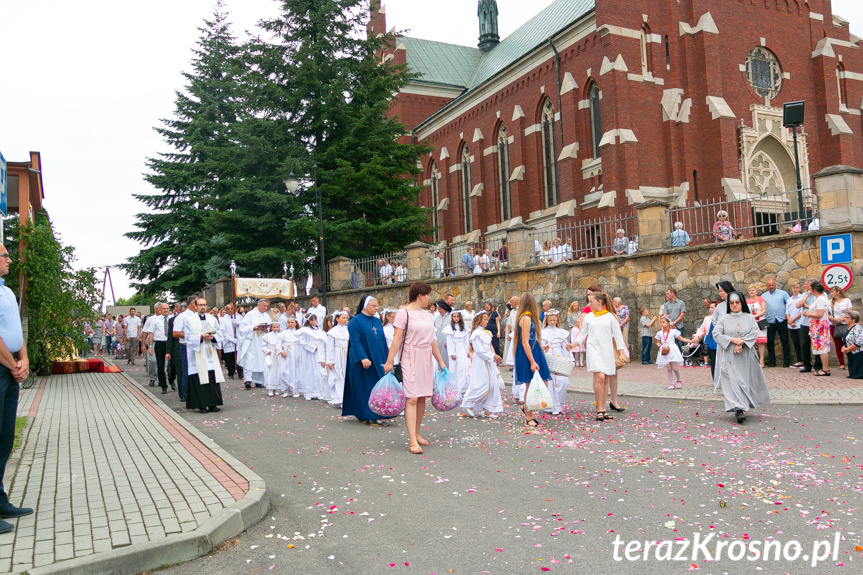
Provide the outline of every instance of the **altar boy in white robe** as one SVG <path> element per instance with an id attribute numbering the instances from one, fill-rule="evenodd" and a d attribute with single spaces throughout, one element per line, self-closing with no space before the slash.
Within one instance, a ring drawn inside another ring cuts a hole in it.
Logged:
<path id="1" fill-rule="evenodd" d="M 305 317 L 305 324 L 297 333 L 299 343 L 298 376 L 303 394 L 307 400 L 318 399 L 322 398 L 322 392 L 328 396 L 327 390 L 322 390 L 322 376 L 325 372 L 326 334 L 318 327 L 317 316 L 312 313 L 307 313 Z M 327 396 L 322 399 L 330 399 Z"/>
<path id="2" fill-rule="evenodd" d="M 223 402 L 220 385 L 224 379 L 216 348 L 218 328 L 218 322 L 214 316 L 197 311 L 205 312 L 207 303 L 203 297 L 195 301 L 196 308 L 188 307 L 193 313 L 187 315 L 183 327 L 186 344 L 188 371 L 188 392 L 186 398 L 186 409 L 199 409 L 201 413 L 218 412 Z"/>
<path id="3" fill-rule="evenodd" d="M 262 338 L 269 331 L 272 319 L 267 312 L 269 308 L 269 300 L 259 298 L 257 307 L 249 311 L 244 317 L 242 322 L 238 324 L 237 329 L 238 348 L 237 357 L 237 362 L 243 369 L 246 390 L 251 389 L 253 382 L 256 387 L 264 387 L 265 356 L 262 345 Z"/>
<path id="4" fill-rule="evenodd" d="M 295 315 L 289 314 L 286 320 L 286 329 L 278 334 L 282 344 L 283 354 L 285 359 L 280 376 L 282 386 L 285 390 L 283 397 L 287 397 L 292 392 L 294 397 L 300 397 L 300 389 L 297 376 L 298 364 L 298 353 L 299 341 L 297 337 L 297 330 L 298 324 L 294 316 Z"/>
<path id="5" fill-rule="evenodd" d="M 551 355 L 563 358 L 571 362 L 573 361 L 572 353 L 566 348 L 569 342 L 570 332 L 560 327 L 560 314 L 558 310 L 550 309 L 545 314 L 545 324 L 541 330 L 542 347 L 543 351 Z M 566 398 L 569 381 L 569 377 L 552 373 L 552 384 L 548 388 L 553 400 L 552 415 L 559 415 L 566 406 Z"/>
<path id="6" fill-rule="evenodd" d="M 335 324 L 327 332 L 326 358 L 330 403 L 340 408 L 343 402 L 348 345 L 350 336 L 347 328 L 348 314 L 342 311 L 338 311 L 333 314 Z"/>

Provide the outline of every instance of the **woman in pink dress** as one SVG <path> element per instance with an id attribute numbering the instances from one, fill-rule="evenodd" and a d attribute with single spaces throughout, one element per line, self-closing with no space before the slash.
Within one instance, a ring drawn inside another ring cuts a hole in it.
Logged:
<path id="1" fill-rule="evenodd" d="M 413 282 L 409 292 L 410 303 L 397 312 L 394 323 L 394 336 L 384 368 L 385 373 L 392 371 L 395 354 L 400 352 L 400 363 L 404 390 L 406 398 L 405 421 L 409 437 L 409 452 L 421 455 L 423 447 L 430 443 L 420 435 L 420 430 L 425 408 L 426 398 L 432 396 L 434 375 L 432 357 L 442 371 L 446 366 L 438 348 L 435 336 L 434 319 L 427 312 L 430 297 L 431 287 L 424 282 Z"/>

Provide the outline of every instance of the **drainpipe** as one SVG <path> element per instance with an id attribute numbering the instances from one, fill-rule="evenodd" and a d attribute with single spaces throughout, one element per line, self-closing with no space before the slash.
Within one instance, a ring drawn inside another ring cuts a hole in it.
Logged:
<path id="1" fill-rule="evenodd" d="M 558 112 L 560 116 L 559 124 L 560 128 L 560 134 L 561 150 L 564 142 L 563 124 L 562 103 L 561 89 L 562 84 L 561 75 L 560 56 L 551 37 L 549 37 L 548 42 L 555 55 L 557 77 L 558 97 Z M 557 175 L 555 183 L 555 191 L 559 203 L 561 198 L 560 191 L 560 179 L 557 150 L 555 149 L 554 153 L 555 171 Z"/>

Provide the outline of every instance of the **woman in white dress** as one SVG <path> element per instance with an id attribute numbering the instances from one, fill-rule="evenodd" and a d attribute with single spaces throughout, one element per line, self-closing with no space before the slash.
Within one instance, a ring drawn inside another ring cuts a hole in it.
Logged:
<path id="1" fill-rule="evenodd" d="M 449 370 L 455 378 L 456 385 L 459 392 L 463 394 L 467 391 L 468 385 L 468 370 L 469 366 L 468 351 L 470 332 L 465 329 L 463 319 L 463 312 L 460 310 L 456 310 L 452 313 L 450 325 L 447 326 L 442 330 L 446 337 L 446 347 L 447 353 L 450 353 L 449 364 Z"/>
<path id="2" fill-rule="evenodd" d="M 541 331 L 542 349 L 547 354 L 565 359 L 572 363 L 573 359 L 572 354 L 568 349 L 569 337 L 569 332 L 560 327 L 560 311 L 552 309 L 545 313 L 544 327 Z M 553 401 L 553 407 L 550 412 L 554 415 L 559 415 L 566 406 L 566 397 L 569 380 L 567 376 L 552 373 L 552 384 L 549 388 Z"/>
<path id="3" fill-rule="evenodd" d="M 280 377 L 282 386 L 285 390 L 283 397 L 288 397 L 292 392 L 294 397 L 299 397 L 301 392 L 301 386 L 299 381 L 297 372 L 298 364 L 298 352 L 299 344 L 297 334 L 297 328 L 298 324 L 294 315 L 288 315 L 286 322 L 286 329 L 278 334 L 281 340 L 284 360 L 283 367 Z"/>
<path id="4" fill-rule="evenodd" d="M 488 315 L 484 310 L 480 310 L 475 315 L 471 333 L 469 347 L 473 354 L 469 385 L 462 404 L 468 416 L 473 417 L 482 417 L 497 418 L 499 413 L 503 411 L 503 404 L 496 365 L 502 358 L 493 351 L 491 343 L 492 335 L 485 328 L 488 323 Z"/>
<path id="5" fill-rule="evenodd" d="M 337 311 L 332 316 L 336 324 L 327 331 L 326 359 L 330 402 L 333 406 L 341 407 L 344 394 L 345 374 L 349 337 L 349 333 L 347 329 L 348 315 L 345 311 Z"/>
<path id="6" fill-rule="evenodd" d="M 609 296 L 601 292 L 591 292 L 588 299 L 592 313 L 582 314 L 581 330 L 575 344 L 579 345 L 586 342 L 586 358 L 587 370 L 593 374 L 593 384 L 597 411 L 595 420 L 599 422 L 614 419 L 606 410 L 606 403 L 609 390 L 608 377 L 616 375 L 616 363 L 624 357 L 626 348 L 618 320 L 609 310 L 614 308 Z"/>
<path id="7" fill-rule="evenodd" d="M 282 355 L 283 348 L 279 333 L 280 329 L 278 321 L 270 323 L 270 331 L 263 336 L 261 345 L 266 358 L 266 368 L 264 372 L 264 383 L 265 387 L 268 391 L 268 396 L 272 397 L 277 393 L 283 393 L 281 378 L 280 376 L 284 363 L 284 358 Z"/>
<path id="8" fill-rule="evenodd" d="M 666 368 L 669 385 L 667 389 L 671 390 L 682 388 L 680 368 L 683 362 L 682 354 L 676 343 L 676 339 L 682 341 L 689 343 L 691 340 L 683 338 L 678 330 L 671 328 L 670 319 L 668 315 L 664 315 L 660 320 L 660 329 L 655 336 L 655 342 L 658 348 L 656 364 L 658 369 Z"/>
<path id="9" fill-rule="evenodd" d="M 304 318 L 304 326 L 297 332 L 298 344 L 298 379 L 304 395 L 307 400 L 317 399 L 321 398 L 322 389 L 322 375 L 321 370 L 325 368 L 325 357 L 326 335 L 318 326 L 317 316 L 312 313 L 307 313 Z"/>

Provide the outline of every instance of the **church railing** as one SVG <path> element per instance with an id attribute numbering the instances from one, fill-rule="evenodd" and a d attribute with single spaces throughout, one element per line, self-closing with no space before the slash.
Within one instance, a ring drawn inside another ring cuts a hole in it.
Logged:
<path id="1" fill-rule="evenodd" d="M 683 224 L 682 230 L 690 236 L 692 245 L 717 242 L 714 226 L 722 219 L 718 216 L 724 211 L 727 215 L 726 221 L 734 228 L 732 239 L 744 239 L 769 236 L 818 229 L 818 199 L 813 188 L 807 188 L 800 190 L 780 191 L 776 193 L 754 194 L 744 198 L 730 200 L 726 199 L 707 199 L 682 207 L 669 208 L 668 214 L 673 235 L 677 221 Z M 725 227 L 721 223 L 719 228 Z"/>
<path id="2" fill-rule="evenodd" d="M 405 250 L 397 252 L 391 252 L 360 259 L 356 259 L 352 261 L 352 278 L 357 275 L 358 288 L 371 287 L 377 285 L 383 285 L 389 283 L 394 283 L 398 280 L 406 281 L 407 273 L 407 258 Z M 390 279 L 386 280 L 381 279 L 380 271 L 383 260 L 393 268 L 393 273 Z M 399 272 L 399 263 L 402 267 L 405 272 Z"/>
<path id="3" fill-rule="evenodd" d="M 538 230 L 531 233 L 534 245 L 534 260 L 535 264 L 556 263 L 561 257 L 555 247 L 555 239 L 560 241 L 559 249 L 567 260 L 574 261 L 615 255 L 615 247 L 625 246 L 624 254 L 637 251 L 637 238 L 638 230 L 636 214 L 627 214 L 620 216 L 584 219 L 556 226 L 550 229 Z M 618 230 L 623 230 L 622 238 L 627 241 L 616 244 Z"/>

